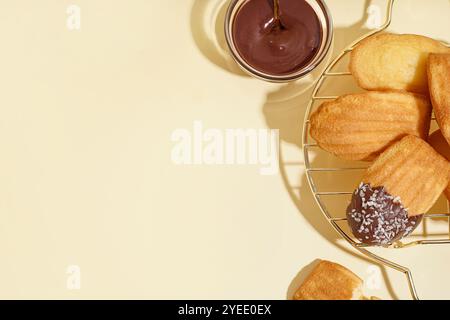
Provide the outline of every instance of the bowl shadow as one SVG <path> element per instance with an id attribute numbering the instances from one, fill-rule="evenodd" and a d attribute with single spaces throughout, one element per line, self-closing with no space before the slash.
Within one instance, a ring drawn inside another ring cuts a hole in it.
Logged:
<path id="1" fill-rule="evenodd" d="M 374 261 L 356 251 L 348 244 L 344 242 L 342 238 L 325 219 L 311 191 L 305 174 L 303 173 L 297 183 L 292 184 L 293 179 L 289 175 L 289 167 L 296 166 L 303 170 L 304 165 L 303 161 L 293 162 L 284 158 L 284 151 L 293 146 L 302 149 L 303 120 L 313 89 L 312 85 L 301 93 L 291 98 L 287 93 L 292 85 L 288 84 L 276 91 L 268 94 L 262 109 L 267 124 L 270 128 L 279 129 L 281 142 L 280 151 L 280 171 L 285 186 L 298 211 L 313 228 L 324 238 L 342 251 L 363 261 L 379 267 L 387 289 L 390 299 L 399 299 L 390 280 L 385 266 Z M 332 57 L 336 56 L 355 40 L 371 31 L 365 26 L 368 18 L 368 9 L 371 4 L 371 0 L 365 0 L 364 9 L 361 18 L 357 23 L 344 28 L 336 27 L 335 31 Z M 287 295 L 288 299 L 292 295 L 293 286 L 298 288 L 300 280 L 305 278 L 305 269 L 291 282 Z M 313 162 L 328 161 L 317 157 Z M 315 83 L 320 73 L 314 76 L 313 83 Z"/>
<path id="2" fill-rule="evenodd" d="M 240 68 L 229 53 L 224 31 L 224 27 L 226 12 L 231 0 L 194 0 L 191 11 L 190 24 L 191 34 L 196 46 L 207 60 L 214 65 L 228 72 L 241 77 L 251 77 Z"/>
<path id="3" fill-rule="evenodd" d="M 357 23 L 347 27 L 335 27 L 333 44 L 327 57 L 312 73 L 300 80 L 279 86 L 276 90 L 268 93 L 261 109 L 268 127 L 279 130 L 280 138 L 280 171 L 282 179 L 291 199 L 298 209 L 298 213 L 325 239 L 344 252 L 360 259 L 365 262 L 376 265 L 380 268 L 389 294 L 392 299 L 398 299 L 390 281 L 385 267 L 349 248 L 349 245 L 342 245 L 339 241 L 344 241 L 341 237 L 325 219 L 316 202 L 308 184 L 305 174 L 292 186 L 287 167 L 298 166 L 303 169 L 304 165 L 302 161 L 289 162 L 284 159 L 284 147 L 287 146 L 302 149 L 303 120 L 305 116 L 306 107 L 309 102 L 313 87 L 331 58 L 337 55 L 356 39 L 371 31 L 365 25 L 368 18 L 368 9 L 371 4 L 372 0 L 365 0 L 364 7 L 361 18 Z M 231 0 L 193 0 L 190 19 L 190 29 L 195 45 L 207 61 L 224 71 L 240 77 L 251 77 L 237 65 L 229 53 L 224 33 L 224 21 L 227 8 Z M 289 297 L 305 276 L 305 271 L 310 270 L 310 266 L 302 269 L 301 276 L 296 276 L 289 286 L 287 296 Z"/>

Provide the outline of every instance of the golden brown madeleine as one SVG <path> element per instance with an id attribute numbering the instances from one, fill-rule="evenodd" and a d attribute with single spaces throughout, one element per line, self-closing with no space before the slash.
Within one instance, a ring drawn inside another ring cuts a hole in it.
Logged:
<path id="1" fill-rule="evenodd" d="M 355 237 L 362 242 L 372 245 L 389 245 L 407 235 L 411 233 L 420 222 L 423 213 L 425 213 L 431 208 L 450 181 L 450 163 L 423 140 L 414 136 L 407 136 L 393 145 L 380 155 L 376 161 L 368 168 L 362 179 L 362 183 L 353 193 L 351 202 L 347 210 L 347 221 Z"/>
<path id="2" fill-rule="evenodd" d="M 362 180 L 373 187 L 380 186 L 385 187 L 388 192 L 400 198 L 405 208 L 408 208 L 408 215 L 412 216 L 425 213 L 432 207 L 450 180 L 450 165 L 448 161 L 434 150 L 428 143 L 414 136 L 407 136 L 384 152 L 368 169 Z"/>
<path id="3" fill-rule="evenodd" d="M 450 54 L 432 54 L 429 56 L 428 67 L 428 74 L 430 95 L 437 121 L 444 136 L 450 144 Z"/>
<path id="4" fill-rule="evenodd" d="M 402 90 L 424 94 L 428 94 L 427 67 L 427 61 L 429 53 L 450 53 L 450 49 L 438 41 L 423 36 L 415 35 L 404 35 L 390 34 L 386 33 L 372 36 L 361 42 L 351 53 L 350 70 L 360 87 L 369 90 Z"/>
<path id="5" fill-rule="evenodd" d="M 363 299 L 362 290 L 363 283 L 361 279 L 348 269 L 338 264 L 331 262 L 322 260 L 312 271 L 305 280 L 293 297 L 294 300 L 358 300 Z"/>
<path id="6" fill-rule="evenodd" d="M 438 130 L 431 134 L 428 140 L 429 144 L 438 152 L 448 160 L 450 161 L 450 147 L 447 141 L 442 134 L 440 130 Z M 450 200 L 450 185 L 448 185 L 446 189 L 445 188 L 444 193 L 449 200 Z"/>
<path id="7" fill-rule="evenodd" d="M 407 135 L 414 135 L 426 139 L 429 131 L 431 112 L 431 105 L 428 99 L 423 96 L 404 92 L 366 92 L 366 93 L 346 95 L 332 101 L 323 103 L 310 117 L 310 133 L 321 148 L 341 158 L 351 160 L 364 160 L 369 161 L 374 159 L 390 145 Z"/>

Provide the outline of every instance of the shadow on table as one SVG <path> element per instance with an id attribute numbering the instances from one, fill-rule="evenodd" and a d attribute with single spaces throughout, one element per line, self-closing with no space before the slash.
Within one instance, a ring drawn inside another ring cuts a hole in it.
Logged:
<path id="1" fill-rule="evenodd" d="M 196 45 L 202 54 L 209 62 L 222 69 L 233 74 L 244 77 L 249 77 L 234 61 L 229 53 L 224 32 L 224 22 L 227 9 L 231 0 L 194 0 L 192 5 L 190 21 L 191 34 Z"/>
<path id="2" fill-rule="evenodd" d="M 268 127 L 279 130 L 282 144 L 289 144 L 301 149 L 302 141 L 303 121 L 307 105 L 310 99 L 313 85 L 330 59 L 338 54 L 356 39 L 371 31 L 364 26 L 368 18 L 367 10 L 372 1 L 365 0 L 364 10 L 359 22 L 344 28 L 338 27 L 334 29 L 335 33 L 333 47 L 328 57 L 313 73 L 301 80 L 284 85 L 275 91 L 268 94 L 262 109 Z M 229 54 L 224 34 L 224 19 L 230 0 L 193 0 L 190 21 L 191 34 L 196 45 L 201 53 L 209 62 L 226 71 L 241 77 L 249 77 L 237 65 Z M 320 233 L 323 237 L 341 250 L 365 261 L 379 266 L 391 298 L 397 298 L 391 284 L 384 266 L 376 263 L 345 245 L 345 246 L 337 242 L 342 239 L 329 223 L 327 223 L 315 201 L 307 182 L 305 174 L 301 178 L 299 187 L 290 185 L 286 168 L 293 163 L 284 162 L 283 153 L 283 147 L 281 147 L 280 162 L 281 175 L 286 188 L 299 213 L 305 218 L 312 227 Z M 299 286 L 298 280 L 302 277 L 296 277 L 289 287 L 288 297 L 292 292 L 294 286 Z M 303 166 L 303 162 L 297 164 Z"/>
<path id="3" fill-rule="evenodd" d="M 293 163 L 284 159 L 284 147 L 280 147 L 280 171 L 285 185 L 292 200 L 298 208 L 298 212 L 307 220 L 309 224 L 327 240 L 346 253 L 357 257 L 369 263 L 377 265 L 380 269 L 386 285 L 390 298 L 394 299 L 398 298 L 394 290 L 385 266 L 377 263 L 356 251 L 346 244 L 338 243 L 342 238 L 325 219 L 311 191 L 305 173 L 301 176 L 300 180 L 292 184 L 288 174 L 288 169 Z M 309 87 L 301 94 L 291 98 L 285 91 L 294 90 L 291 85 L 287 85 L 276 92 L 269 93 L 263 106 L 263 112 L 267 124 L 270 128 L 279 129 L 282 144 L 290 144 L 302 149 L 303 121 L 313 88 Z M 345 28 L 335 28 L 335 35 L 333 51 L 333 57 L 341 52 L 356 39 L 370 32 L 365 26 L 367 19 L 367 9 L 372 1 L 366 0 L 361 20 L 357 23 Z M 331 157 L 320 158 L 318 154 L 312 161 L 312 165 L 316 167 L 323 166 L 333 167 Z M 345 81 L 335 85 L 335 91 L 339 92 L 349 84 Z M 290 288 L 298 285 L 299 276 L 292 281 Z M 335 180 L 329 180 L 329 185 L 336 184 Z M 304 277 L 304 270 L 302 270 L 300 278 Z M 288 291 L 288 297 L 293 293 Z M 298 165 L 303 166 L 302 161 Z M 288 97 L 283 100 L 283 96 Z"/>

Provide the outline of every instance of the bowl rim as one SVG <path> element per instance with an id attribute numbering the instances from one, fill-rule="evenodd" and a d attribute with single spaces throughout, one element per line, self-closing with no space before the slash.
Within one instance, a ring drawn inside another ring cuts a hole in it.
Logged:
<path id="1" fill-rule="evenodd" d="M 283 75 L 275 75 L 263 72 L 253 67 L 248 63 L 244 59 L 239 53 L 234 43 L 232 32 L 236 6 L 240 7 L 250 0 L 231 0 L 226 13 L 224 24 L 225 37 L 230 54 L 235 61 L 244 71 L 252 76 L 265 81 L 277 83 L 291 82 L 302 78 L 310 73 L 321 64 L 329 52 L 334 36 L 334 30 L 333 19 L 330 10 L 323 0 L 303 0 L 308 2 L 312 1 L 317 3 L 320 8 L 325 19 L 326 29 L 322 38 L 322 48 L 306 66 L 294 72 Z M 323 24 L 321 22 L 322 29 L 324 32 Z M 317 11 L 314 6 L 315 13 Z"/>

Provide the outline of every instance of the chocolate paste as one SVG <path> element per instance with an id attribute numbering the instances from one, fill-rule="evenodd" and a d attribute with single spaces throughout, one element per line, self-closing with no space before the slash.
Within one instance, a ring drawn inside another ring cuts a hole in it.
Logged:
<path id="1" fill-rule="evenodd" d="M 275 23 L 272 0 L 248 0 L 239 10 L 234 21 L 233 32 L 234 43 L 241 57 L 250 65 L 260 71 L 273 75 L 285 75 L 300 70 L 311 61 L 320 49 L 323 34 L 320 22 L 313 8 L 304 0 L 279 0 L 279 7 L 281 28 Z"/>

